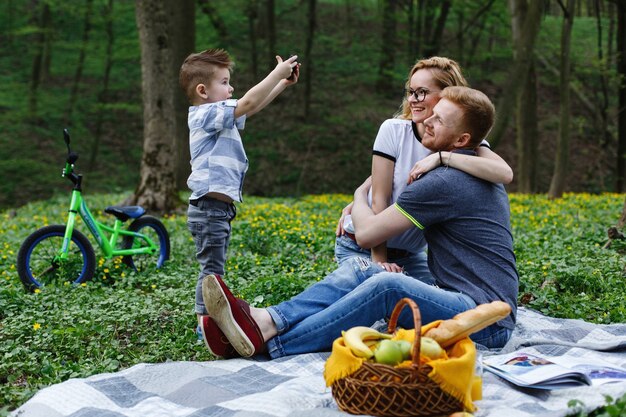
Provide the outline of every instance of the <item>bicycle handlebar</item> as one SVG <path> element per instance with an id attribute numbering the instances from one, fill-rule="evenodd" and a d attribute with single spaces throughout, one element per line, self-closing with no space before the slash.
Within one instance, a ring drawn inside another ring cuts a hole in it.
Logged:
<path id="1" fill-rule="evenodd" d="M 70 150 L 70 136 L 69 132 L 67 128 L 63 129 L 64 136 L 64 140 L 66 144 L 68 153 L 67 152 L 66 164 L 62 175 L 70 180 L 75 186 L 74 188 L 79 190 L 81 189 L 82 175 L 74 173 L 73 167 L 74 163 L 78 160 L 79 154 Z"/>

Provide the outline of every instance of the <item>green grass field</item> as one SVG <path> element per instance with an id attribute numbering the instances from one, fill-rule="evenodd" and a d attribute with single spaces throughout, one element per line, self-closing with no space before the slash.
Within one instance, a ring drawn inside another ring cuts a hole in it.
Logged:
<path id="1" fill-rule="evenodd" d="M 68 197 L 61 196 L 0 212 L 0 366 L 0 415 L 4 415 L 30 398 L 40 388 L 72 378 L 117 371 L 141 362 L 161 362 L 169 360 L 207 361 L 213 359 L 204 346 L 197 343 L 194 332 L 193 295 L 197 269 L 193 243 L 187 230 L 184 210 L 163 220 L 171 235 L 172 258 L 165 268 L 137 274 L 129 270 L 117 259 L 99 259 L 94 281 L 79 287 L 61 283 L 31 294 L 25 293 L 16 272 L 16 257 L 20 244 L 33 231 L 42 225 L 64 223 Z M 582 319 L 597 323 L 626 322 L 626 291 L 623 285 L 626 274 L 626 243 L 616 240 L 609 249 L 604 249 L 607 228 L 617 222 L 624 200 L 624 194 L 567 194 L 562 200 L 549 200 L 543 195 L 510 194 L 512 225 L 520 280 L 520 302 L 551 316 Z M 246 197 L 234 222 L 226 279 L 239 295 L 258 306 L 266 306 L 289 298 L 334 269 L 333 252 L 335 224 L 341 209 L 349 201 L 350 195 L 307 195 L 299 199 Z M 107 220 L 97 208 L 120 203 L 127 194 L 86 196 L 94 214 L 99 220 Z M 88 232 L 79 222 L 79 229 Z"/>

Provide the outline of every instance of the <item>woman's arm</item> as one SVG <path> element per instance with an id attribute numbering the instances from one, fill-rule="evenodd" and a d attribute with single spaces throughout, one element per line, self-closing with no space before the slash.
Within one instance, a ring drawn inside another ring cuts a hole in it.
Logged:
<path id="1" fill-rule="evenodd" d="M 412 182 L 425 173 L 443 164 L 458 169 L 476 177 L 494 183 L 509 184 L 513 179 L 513 172 L 511 168 L 502 158 L 487 147 L 481 146 L 477 149 L 477 156 L 467 155 L 444 151 L 432 154 L 416 163 L 410 172 L 408 182 Z"/>
<path id="2" fill-rule="evenodd" d="M 393 186 L 393 179 L 395 162 L 382 156 L 374 155 L 372 158 L 372 211 L 376 214 L 380 213 L 388 207 L 391 201 Z M 370 249 L 373 262 L 387 262 L 387 256 L 386 243 L 384 242 Z"/>

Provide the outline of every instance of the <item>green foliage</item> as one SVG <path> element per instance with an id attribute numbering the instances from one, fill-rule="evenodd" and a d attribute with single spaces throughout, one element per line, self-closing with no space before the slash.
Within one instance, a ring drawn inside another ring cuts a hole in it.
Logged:
<path id="1" fill-rule="evenodd" d="M 573 410 L 573 413 L 568 415 L 570 417 L 622 417 L 626 415 L 626 393 L 621 397 L 614 400 L 611 396 L 605 396 L 606 403 L 607 405 L 589 413 L 584 411 L 584 402 L 579 400 L 571 400 L 568 404 L 569 408 Z"/>
<path id="2" fill-rule="evenodd" d="M 570 194 L 560 200 L 551 201 L 540 195 L 515 195 L 511 197 L 512 205 L 513 227 L 515 238 L 515 248 L 520 276 L 524 278 L 520 286 L 521 297 L 529 306 L 556 317 L 579 318 L 600 323 L 623 322 L 626 318 L 626 298 L 611 295 L 612 289 L 622 287 L 625 274 L 624 251 L 608 251 L 601 249 L 606 240 L 606 220 L 618 212 L 611 200 L 588 194 Z"/>
<path id="3" fill-rule="evenodd" d="M 250 118 L 242 135 L 250 161 L 245 191 L 251 195 L 278 196 L 317 193 L 350 192 L 370 173 L 371 149 L 379 124 L 397 111 L 408 69 L 420 56 L 416 56 L 416 47 L 425 45 L 414 38 L 416 27 L 408 28 L 406 7 L 397 8 L 397 40 L 384 48 L 394 48 L 396 55 L 390 75 L 393 92 L 376 92 L 381 51 L 380 1 L 318 1 L 316 32 L 310 57 L 305 55 L 308 18 L 308 7 L 293 0 L 276 0 L 276 51 L 270 51 L 265 9 L 259 6 L 254 24 L 255 34 L 250 36 L 247 0 L 212 1 L 230 36 L 222 41 L 207 15 L 199 7 L 196 11 L 196 51 L 223 45 L 232 55 L 237 63 L 231 80 L 238 98 L 271 69 L 270 55 L 299 53 L 303 76 L 299 85 L 288 89 L 260 114 Z M 0 161 L 20 160 L 20 164 L 0 164 L 0 176 L 14 183 L 0 188 L 0 207 L 20 206 L 33 197 L 47 198 L 66 185 L 58 176 L 40 175 L 34 166 L 48 166 L 45 172 L 58 170 L 63 160 L 62 128 L 70 127 L 76 149 L 81 155 L 78 168 L 86 175 L 92 192 L 135 188 L 138 179 L 143 138 L 140 49 L 132 2 L 113 2 L 113 52 L 108 97 L 100 99 L 105 69 L 107 43 L 105 1 L 94 2 L 84 68 L 71 121 L 65 120 L 83 36 L 85 3 L 50 0 L 36 2 L 18 0 L 0 3 L 0 127 Z M 484 1 L 471 0 L 452 3 L 438 54 L 459 60 L 471 85 L 487 92 L 496 104 L 507 78 L 512 60 L 510 18 L 506 2 L 494 2 L 483 15 Z M 608 48 L 609 20 L 603 17 L 604 58 L 598 58 L 596 18 L 584 14 L 575 18 L 572 37 L 572 74 L 588 102 L 599 109 L 602 104 L 600 74 L 607 74 L 608 107 L 607 121 L 615 120 L 616 96 L 615 55 Z M 616 141 L 588 137 L 590 132 L 600 132 L 584 109 L 573 101 L 572 156 L 569 186 L 571 190 L 598 192 L 613 189 Z M 552 172 L 558 109 L 557 77 L 538 64 L 538 98 L 540 119 L 540 189 L 547 190 Z M 561 14 L 557 6 L 544 16 L 536 50 L 551 66 L 558 67 Z M 49 68 L 38 81 L 36 114 L 29 112 L 34 57 L 41 51 L 36 36 L 49 34 Z M 514 133 L 509 133 L 497 151 L 515 168 Z M 103 116 L 99 153 L 94 167 L 87 164 L 95 145 L 96 119 Z M 36 5 L 48 4 L 52 15 L 49 29 L 37 27 L 41 11 Z M 311 79 L 311 113 L 304 118 L 305 78 Z M 252 74 L 253 63 L 251 38 L 255 40 L 257 74 Z M 439 12 L 437 2 L 427 2 L 429 7 Z M 435 26 L 426 24 L 421 28 L 428 31 Z M 23 175 L 12 175 L 17 167 Z M 615 136 L 615 126 L 607 128 Z"/>
<path id="4" fill-rule="evenodd" d="M 49 286 L 34 294 L 25 293 L 16 273 L 15 260 L 21 242 L 35 229 L 44 225 L 65 223 L 67 196 L 58 196 L 49 200 L 31 203 L 18 209 L 0 212 L 3 227 L 0 232 L 0 404 L 8 405 L 0 415 L 22 404 L 43 387 L 72 378 L 121 370 L 141 362 L 161 362 L 169 360 L 201 361 L 214 360 L 202 344 L 198 344 L 194 332 L 193 294 L 198 272 L 194 246 L 186 226 L 186 215 L 182 212 L 162 219 L 171 235 L 172 258 L 163 269 L 137 274 L 125 268 L 119 259 L 99 259 L 95 279 L 83 286 L 60 285 Z M 520 275 L 520 302 L 552 316 L 584 319 L 596 323 L 626 322 L 625 292 L 623 282 L 626 271 L 626 245 L 616 242 L 607 250 L 602 249 L 607 228 L 615 223 L 624 201 L 624 194 L 567 194 L 562 200 L 548 200 L 545 196 L 512 194 L 510 198 L 515 249 Z M 298 293 L 334 269 L 333 253 L 335 225 L 340 211 L 350 200 L 348 195 L 328 194 L 288 198 L 246 197 L 234 222 L 225 279 L 235 292 L 257 306 L 276 304 Z M 87 196 L 95 218 L 106 221 L 105 214 L 95 208 L 120 203 L 129 195 L 125 193 Z M 623 398 L 605 408 L 607 413 L 625 406 Z M 77 228 L 88 233 L 80 221 Z M 620 414 L 598 414 L 612 417 Z"/>

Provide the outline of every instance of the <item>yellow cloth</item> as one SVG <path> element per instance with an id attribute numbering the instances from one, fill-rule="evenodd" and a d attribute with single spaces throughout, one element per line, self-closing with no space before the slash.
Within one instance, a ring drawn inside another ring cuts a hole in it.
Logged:
<path id="1" fill-rule="evenodd" d="M 342 336 L 334 340 L 331 354 L 325 363 L 324 376 L 327 386 L 331 386 L 334 382 L 351 374 L 360 368 L 364 361 L 365 360 L 354 355 L 348 346 L 346 346 Z"/>
<path id="2" fill-rule="evenodd" d="M 465 338 L 446 350 L 447 356 L 439 359 L 431 360 L 426 362 L 432 369 L 428 376 L 439 385 L 441 389 L 460 401 L 467 411 L 475 411 L 473 400 L 481 399 L 480 377 L 474 375 L 475 368 L 476 352 L 475 346 L 469 338 Z M 325 363 L 324 376 L 327 386 L 331 386 L 336 381 L 353 373 L 360 367 L 364 360 L 353 355 L 351 351 L 345 344 L 341 336 L 334 341 L 331 354 Z M 395 340 L 401 340 L 414 341 L 414 330 L 398 329 L 393 338 Z M 422 335 L 429 329 L 438 325 L 442 321 L 440 320 L 421 327 Z M 410 366 L 411 361 L 406 361 L 396 366 L 401 367 Z"/>

